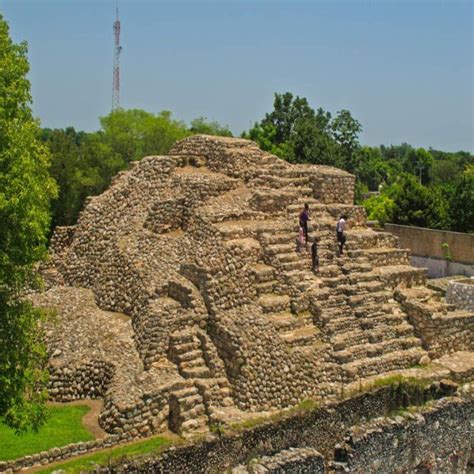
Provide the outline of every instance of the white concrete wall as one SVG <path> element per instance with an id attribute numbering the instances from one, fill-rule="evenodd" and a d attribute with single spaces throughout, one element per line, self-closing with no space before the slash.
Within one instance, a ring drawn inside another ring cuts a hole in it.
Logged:
<path id="1" fill-rule="evenodd" d="M 474 265 L 469 265 L 456 262 L 448 262 L 444 260 L 428 257 L 421 257 L 411 255 L 411 264 L 417 267 L 428 268 L 428 278 L 436 278 L 454 275 L 459 275 L 474 276 Z"/>

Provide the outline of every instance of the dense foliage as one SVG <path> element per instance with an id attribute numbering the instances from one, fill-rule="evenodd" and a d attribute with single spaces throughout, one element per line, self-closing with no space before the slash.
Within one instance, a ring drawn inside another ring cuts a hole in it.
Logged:
<path id="1" fill-rule="evenodd" d="M 274 107 L 273 111 L 265 115 L 261 122 L 257 123 L 247 132 L 242 135 L 256 141 L 264 149 L 292 162 L 320 164 L 341 167 L 354 172 L 355 167 L 356 153 L 359 147 L 358 136 L 362 129 L 360 123 L 346 110 L 339 111 L 335 117 L 321 108 L 315 112 L 310 106 L 306 98 L 295 97 L 289 92 L 282 94 L 275 94 Z"/>
<path id="2" fill-rule="evenodd" d="M 275 94 L 274 109 L 242 136 L 257 141 L 261 148 L 293 163 L 311 163 L 340 167 L 356 175 L 356 195 L 359 202 L 370 192 L 382 191 L 380 195 L 364 201 L 369 217 L 380 221 L 468 232 L 473 230 L 472 210 L 474 206 L 472 192 L 472 179 L 473 155 L 465 152 L 449 153 L 434 150 L 416 149 L 408 145 L 371 147 L 359 145 L 361 125 L 347 110 L 340 110 L 335 116 L 321 108 L 314 110 L 305 99 L 287 93 Z M 140 110 L 116 110 L 100 119 L 101 130 L 93 133 L 77 132 L 72 128 L 57 130 L 43 129 L 43 140 L 48 144 L 53 158 L 52 173 L 59 185 L 59 197 L 53 204 L 53 225 L 74 224 L 87 196 L 98 194 L 107 188 L 112 177 L 119 171 L 127 168 L 130 162 L 152 154 L 166 154 L 175 141 L 195 133 L 232 136 L 229 128 L 201 117 L 192 121 L 189 127 L 184 123 L 173 119 L 170 112 L 162 112 L 156 115 Z"/>
<path id="3" fill-rule="evenodd" d="M 473 180 L 474 156 L 466 152 L 450 153 L 434 150 L 416 149 L 408 145 L 371 147 L 359 145 L 359 135 L 362 129 L 361 124 L 346 110 L 341 110 L 334 116 L 321 108 L 313 110 L 307 100 L 288 93 L 275 94 L 273 110 L 242 136 L 257 141 L 262 148 L 291 162 L 320 164 L 340 167 L 356 175 L 356 196 L 359 202 L 370 191 L 378 194 L 363 201 L 369 217 L 383 223 L 389 221 L 395 223 L 468 232 L 474 231 L 474 191 Z"/>
<path id="4" fill-rule="evenodd" d="M 31 114 L 30 84 L 26 78 L 29 68 L 26 44 L 13 44 L 9 35 L 8 25 L 0 14 L 0 219 L 1 223 L 0 230 L 0 415 L 8 424 L 21 431 L 30 426 L 38 427 L 44 418 L 44 409 L 46 373 L 43 369 L 46 353 L 39 337 L 38 322 L 42 315 L 41 311 L 34 308 L 25 298 L 25 289 L 35 283 L 34 264 L 45 255 L 46 237 L 50 223 L 49 209 L 50 199 L 55 196 L 56 188 L 48 173 L 50 156 L 46 146 L 38 139 L 41 130 Z"/>
<path id="5" fill-rule="evenodd" d="M 76 131 L 72 128 L 60 129 L 43 129 L 42 137 L 52 153 L 52 164 L 51 173 L 59 185 L 59 195 L 53 204 L 53 226 L 74 224 L 87 196 L 99 194 L 107 188 L 113 176 L 119 171 L 127 168 L 130 162 L 140 159 L 144 156 L 166 154 L 176 141 L 195 133 L 203 133 L 215 135 L 232 136 L 229 128 L 201 117 L 192 121 L 189 129 L 185 123 L 173 119 L 170 112 L 164 111 L 158 114 L 153 114 L 137 109 L 127 110 L 119 109 L 100 119 L 101 131 L 89 133 Z"/>

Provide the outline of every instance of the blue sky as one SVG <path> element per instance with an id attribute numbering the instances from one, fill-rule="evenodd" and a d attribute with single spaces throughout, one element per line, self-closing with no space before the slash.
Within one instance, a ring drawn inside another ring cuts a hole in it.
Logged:
<path id="1" fill-rule="evenodd" d="M 238 134 L 271 110 L 274 92 L 288 91 L 307 97 L 314 108 L 321 107 L 332 112 L 346 108 L 362 123 L 364 130 L 360 140 L 368 145 L 410 143 L 414 145 L 449 150 L 474 150 L 473 33 L 473 4 L 470 0 L 400 1 L 236 0 L 119 0 L 122 29 L 121 84 L 121 105 L 126 108 L 142 108 L 149 111 L 171 110 L 175 117 L 187 121 L 201 115 L 228 125 Z M 79 129 L 94 130 L 99 127 L 98 117 L 110 112 L 112 79 L 114 0 L 0 0 L 0 9 L 9 23 L 14 41 L 28 40 L 35 113 L 46 127 L 63 127 L 72 125 Z"/>

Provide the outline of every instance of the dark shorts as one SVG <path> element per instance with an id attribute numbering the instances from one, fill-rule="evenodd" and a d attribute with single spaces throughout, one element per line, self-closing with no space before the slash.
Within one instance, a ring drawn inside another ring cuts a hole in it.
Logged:
<path id="1" fill-rule="evenodd" d="M 344 233 L 342 232 L 337 232 L 337 240 L 340 244 L 344 245 L 345 241 L 346 241 L 346 237 Z"/>

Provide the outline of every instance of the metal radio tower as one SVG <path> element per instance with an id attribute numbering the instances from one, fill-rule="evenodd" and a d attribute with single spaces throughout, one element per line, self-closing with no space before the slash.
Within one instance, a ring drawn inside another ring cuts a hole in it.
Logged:
<path id="1" fill-rule="evenodd" d="M 113 75 L 113 85 L 112 106 L 112 110 L 117 110 L 120 106 L 120 55 L 122 48 L 120 45 L 120 31 L 121 27 L 119 18 L 118 5 L 117 3 L 116 10 L 116 19 L 113 25 L 114 39 L 114 52 Z"/>

